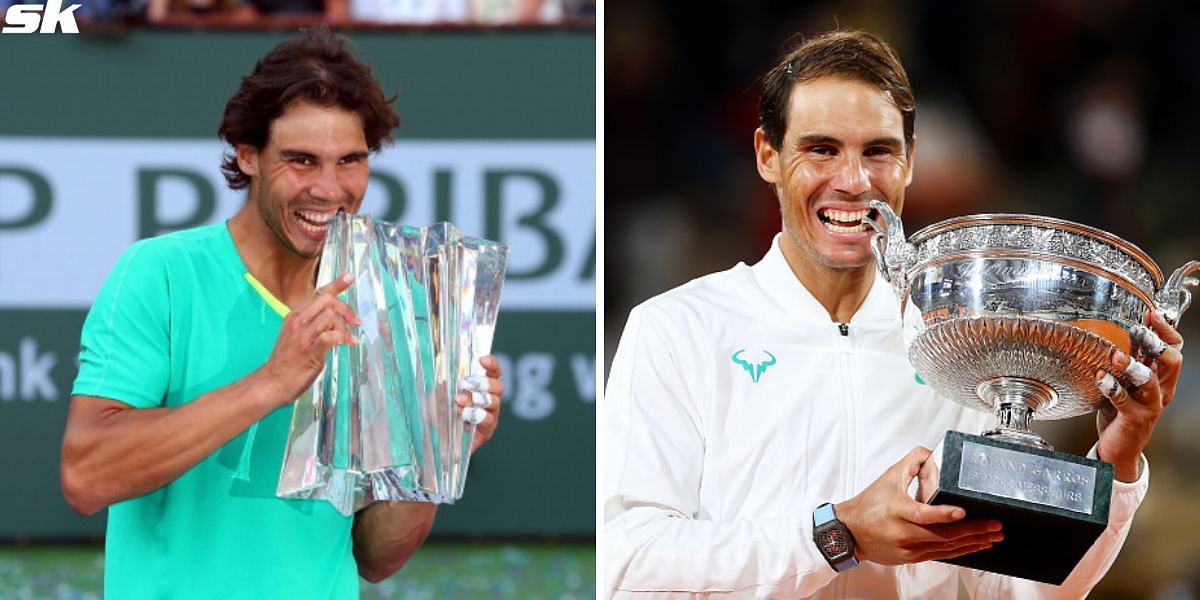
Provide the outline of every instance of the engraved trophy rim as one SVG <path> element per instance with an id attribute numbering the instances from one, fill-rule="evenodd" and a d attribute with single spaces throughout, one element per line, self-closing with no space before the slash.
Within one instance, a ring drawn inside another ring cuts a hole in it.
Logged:
<path id="1" fill-rule="evenodd" d="M 939 234 L 947 231 L 979 225 L 999 225 L 1003 224 L 1051 227 L 1102 240 L 1125 252 L 1137 261 L 1151 277 L 1155 291 L 1165 284 L 1165 278 L 1159 266 L 1143 249 L 1121 237 L 1099 228 L 1060 218 L 1029 214 L 1003 213 L 980 213 L 949 218 L 929 225 L 918 230 L 908 238 L 909 244 L 918 245 Z"/>

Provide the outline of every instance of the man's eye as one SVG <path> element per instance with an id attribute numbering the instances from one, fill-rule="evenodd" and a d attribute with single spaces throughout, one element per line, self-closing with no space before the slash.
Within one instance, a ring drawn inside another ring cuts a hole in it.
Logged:
<path id="1" fill-rule="evenodd" d="M 830 146 L 814 146 L 809 148 L 809 152 L 815 154 L 826 156 L 831 156 L 836 154 L 836 150 Z"/>
<path id="2" fill-rule="evenodd" d="M 868 157 L 887 157 L 892 155 L 892 151 L 890 149 L 883 147 L 878 147 L 874 148 L 870 148 L 865 151 L 864 155 Z"/>
<path id="3" fill-rule="evenodd" d="M 302 166 L 310 166 L 316 163 L 312 158 L 308 157 L 295 157 L 290 160 L 294 164 Z"/>

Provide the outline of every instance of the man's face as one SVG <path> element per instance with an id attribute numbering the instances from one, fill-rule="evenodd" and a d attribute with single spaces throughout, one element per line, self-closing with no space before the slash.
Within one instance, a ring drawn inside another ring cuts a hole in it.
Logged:
<path id="1" fill-rule="evenodd" d="M 826 267 L 837 269 L 860 268 L 871 264 L 870 238 L 875 231 L 860 222 L 872 198 L 886 201 L 898 215 L 902 210 L 905 187 L 911 182 L 912 153 L 904 151 L 902 115 L 888 94 L 868 82 L 826 77 L 796 85 L 791 92 L 785 136 L 780 148 L 773 148 L 759 129 L 755 141 L 760 176 L 776 187 L 783 217 L 785 254 L 799 253 Z"/>
<path id="2" fill-rule="evenodd" d="M 360 207 L 368 182 L 368 149 L 360 117 L 356 113 L 337 107 L 322 107 L 300 100 L 289 105 L 270 127 L 267 144 L 261 150 L 248 145 L 238 145 L 237 153 L 240 169 L 252 177 L 251 201 L 256 202 L 263 221 L 287 249 L 305 258 L 317 257 L 322 249 L 330 220 L 340 208 L 354 214 Z"/>

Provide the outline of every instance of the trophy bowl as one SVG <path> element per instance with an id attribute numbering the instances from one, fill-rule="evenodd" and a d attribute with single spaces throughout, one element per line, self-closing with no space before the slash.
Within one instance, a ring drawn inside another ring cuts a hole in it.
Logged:
<path id="1" fill-rule="evenodd" d="M 1028 428 L 1030 421 L 1068 418 L 1092 412 L 1108 401 L 1097 387 L 1097 371 L 1111 371 L 1110 357 L 1116 348 L 1140 361 L 1145 353 L 1129 332 L 1152 310 L 1161 310 L 1169 323 L 1174 324 L 1190 304 L 1189 273 L 1200 268 L 1200 262 L 1191 261 L 1165 282 L 1160 268 L 1139 247 L 1102 230 L 1064 220 L 1032 215 L 983 214 L 953 218 L 922 229 L 905 240 L 901 221 L 884 202 L 870 203 L 887 226 L 872 222 L 877 232 L 872 244 L 881 272 L 899 295 L 910 362 L 923 379 L 942 395 L 959 403 L 997 414 L 997 426 L 983 435 L 1046 448 L 1050 446 Z M 1112 374 L 1125 384 L 1125 375 Z"/>
<path id="2" fill-rule="evenodd" d="M 983 214 L 953 218 L 924 228 L 906 240 L 900 219 L 886 204 L 874 199 L 867 221 L 877 232 L 871 242 L 880 273 L 898 295 L 907 356 L 920 377 L 941 396 L 996 415 L 994 428 L 978 434 L 947 431 L 909 490 L 918 501 L 959 506 L 972 518 L 993 518 L 1002 522 L 1006 539 L 991 548 L 944 562 L 1060 585 L 1107 525 L 1113 482 L 1113 465 L 1056 451 L 1029 427 L 1032 420 L 1061 419 L 1089 413 L 1109 402 L 1098 387 L 1098 373 L 1104 371 L 1126 384 L 1132 383 L 1126 373 L 1112 373 L 1111 355 L 1117 349 L 1144 363 L 1166 347 L 1143 325 L 1149 311 L 1159 311 L 1172 326 L 1191 303 L 1190 287 L 1198 282 L 1188 274 L 1200 269 L 1200 261 L 1190 261 L 1164 281 L 1161 270 L 1140 248 L 1112 234 L 1073 222 L 1032 215 Z"/>

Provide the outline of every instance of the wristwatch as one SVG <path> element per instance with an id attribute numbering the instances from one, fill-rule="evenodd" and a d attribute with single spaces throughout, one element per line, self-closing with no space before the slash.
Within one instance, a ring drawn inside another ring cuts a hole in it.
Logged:
<path id="1" fill-rule="evenodd" d="M 836 571 L 842 572 L 860 564 L 854 555 L 855 545 L 854 539 L 848 528 L 837 519 L 832 503 L 824 503 L 813 512 L 813 539 L 818 549 L 824 557 Z"/>

